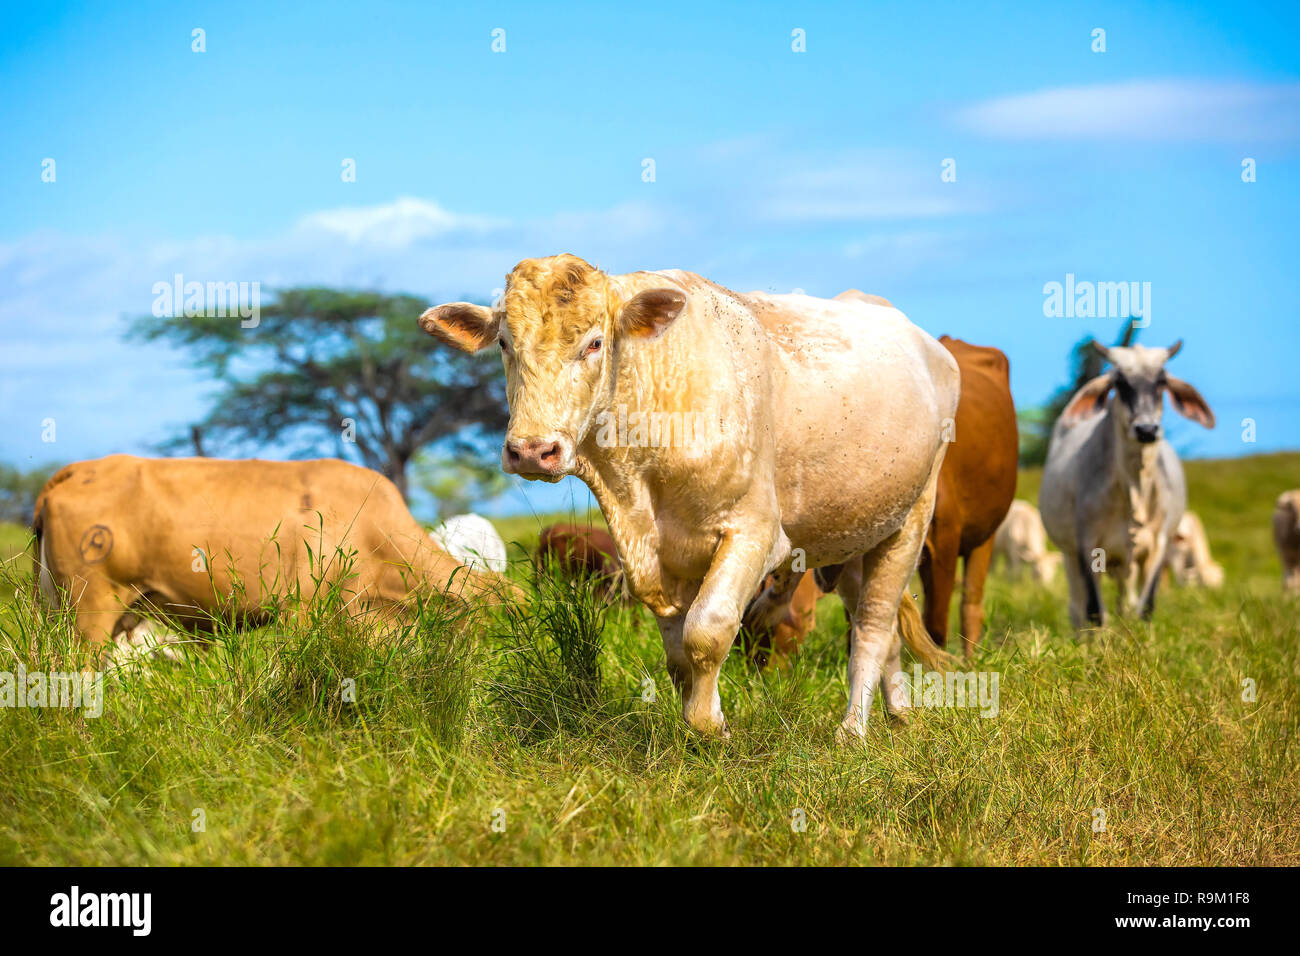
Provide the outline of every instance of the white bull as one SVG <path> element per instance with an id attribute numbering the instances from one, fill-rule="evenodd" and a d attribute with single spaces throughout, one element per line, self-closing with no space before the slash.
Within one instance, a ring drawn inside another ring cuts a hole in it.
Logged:
<path id="1" fill-rule="evenodd" d="M 420 318 L 425 331 L 461 349 L 501 348 L 511 415 L 502 455 L 504 469 L 528 478 L 552 481 L 575 474 L 594 491 L 618 547 L 631 591 L 657 615 L 670 674 L 683 692 L 685 720 L 702 731 L 726 730 L 718 689 L 719 668 L 733 643 L 748 601 L 769 571 L 777 577 L 758 613 L 785 606 L 804 569 L 829 568 L 853 621 L 846 733 L 862 735 L 877 685 L 894 713 L 905 708 L 895 622 L 933 510 L 936 481 L 958 399 L 958 370 L 951 354 L 892 307 L 856 300 L 837 301 L 798 295 L 736 294 L 689 272 L 672 271 L 608 275 L 574 256 L 557 256 L 516 265 L 495 310 L 462 302 L 438 306 Z M 904 628 L 904 635 L 922 655 L 935 651 L 922 629 Z"/>

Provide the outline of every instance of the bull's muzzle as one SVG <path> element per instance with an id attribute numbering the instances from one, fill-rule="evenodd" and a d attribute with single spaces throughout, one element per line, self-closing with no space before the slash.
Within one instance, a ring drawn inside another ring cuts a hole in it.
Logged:
<path id="1" fill-rule="evenodd" d="M 527 478 L 555 479 L 563 476 L 567 470 L 569 456 L 566 442 L 561 437 L 549 438 L 507 438 L 503 449 L 502 460 L 503 470 Z"/>

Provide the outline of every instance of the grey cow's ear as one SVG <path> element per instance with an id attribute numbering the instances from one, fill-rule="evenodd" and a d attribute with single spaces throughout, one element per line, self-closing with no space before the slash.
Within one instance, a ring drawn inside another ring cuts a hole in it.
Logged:
<path id="1" fill-rule="evenodd" d="M 1112 375 L 1107 373 L 1093 379 L 1087 383 L 1074 395 L 1061 414 L 1061 419 L 1067 424 L 1073 424 L 1101 410 L 1104 406 L 1113 383 Z"/>
<path id="2" fill-rule="evenodd" d="M 1165 380 L 1173 406 L 1180 414 L 1208 428 L 1214 428 L 1216 420 L 1214 414 L 1198 390 L 1185 381 L 1166 374 Z"/>
<path id="3" fill-rule="evenodd" d="M 641 338 L 654 338 L 672 323 L 687 305 L 687 297 L 681 290 L 669 287 L 661 287 L 644 291 L 635 296 L 622 307 L 618 319 L 620 327 L 625 334 Z"/>
<path id="4" fill-rule="evenodd" d="M 493 344 L 497 339 L 499 332 L 499 321 L 488 307 L 462 302 L 439 305 L 426 311 L 418 319 L 422 329 L 439 340 L 463 351 L 473 353 Z"/>

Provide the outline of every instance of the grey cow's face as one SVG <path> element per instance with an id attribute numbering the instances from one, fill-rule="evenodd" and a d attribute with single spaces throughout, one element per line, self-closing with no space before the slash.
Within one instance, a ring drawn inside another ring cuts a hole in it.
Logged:
<path id="1" fill-rule="evenodd" d="M 1177 349 L 1134 347 L 1110 347 L 1105 354 L 1114 366 L 1110 373 L 1115 396 L 1113 408 L 1128 436 L 1139 443 L 1153 443 L 1162 437 L 1163 396 L 1167 381 L 1164 365 Z"/>
<path id="2" fill-rule="evenodd" d="M 1165 363 L 1180 351 L 1181 341 L 1168 348 L 1148 348 L 1140 346 L 1107 348 L 1094 341 L 1093 346 L 1114 367 L 1084 385 L 1071 399 L 1062 413 L 1061 421 L 1068 426 L 1109 407 L 1129 440 L 1144 444 L 1156 442 L 1162 437 L 1163 396 L 1168 393 L 1175 409 L 1182 415 L 1208 428 L 1214 428 L 1215 417 L 1207 402 L 1192 385 L 1165 372 Z M 1113 391 L 1115 400 L 1108 400 Z"/>

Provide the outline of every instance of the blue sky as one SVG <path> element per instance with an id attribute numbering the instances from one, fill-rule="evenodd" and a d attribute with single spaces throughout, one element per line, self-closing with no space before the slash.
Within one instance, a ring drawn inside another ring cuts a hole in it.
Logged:
<path id="1" fill-rule="evenodd" d="M 19 464 L 145 451 L 203 412 L 212 386 L 172 351 L 122 341 L 125 316 L 150 311 L 153 284 L 180 271 L 187 279 L 371 286 L 441 299 L 489 296 L 518 258 L 569 250 L 613 271 L 685 267 L 736 289 L 802 290 L 827 297 L 851 286 L 887 296 L 921 326 L 1007 351 L 1018 403 L 1039 403 L 1062 381 L 1068 347 L 1085 333 L 1113 339 L 1118 319 L 1045 318 L 1043 284 L 1065 279 L 1151 282 L 1150 345 L 1187 340 L 1173 368 L 1203 391 L 1220 416 L 1214 433 L 1180 422 L 1171 437 L 1187 455 L 1229 455 L 1300 446 L 1295 285 L 1300 207 L 1300 15 L 1295 4 L 881 4 L 587 5 L 486 4 L 455 11 L 428 4 L 249 4 L 7 5 L 0 52 L 0 460 Z M 549 508 L 573 491 L 531 484 L 497 508 Z M 191 52 L 192 29 L 205 30 L 207 52 Z M 1242 419 L 1256 421 L 1256 443 L 1242 442 Z M 1242 159 L 1255 159 L 1256 182 L 1242 182 Z M 41 442 L 44 419 L 57 421 L 56 442 Z M 56 182 L 41 182 L 44 159 L 56 160 Z M 1092 52 L 1094 28 L 1105 29 L 1106 52 Z M 356 160 L 356 182 L 339 176 L 345 158 Z M 941 181 L 943 160 L 955 160 L 956 182 Z M 806 53 L 792 51 L 793 30 L 804 30 Z M 491 50 L 496 28 L 505 30 L 505 53 Z M 655 160 L 655 181 L 642 181 L 644 159 Z"/>

